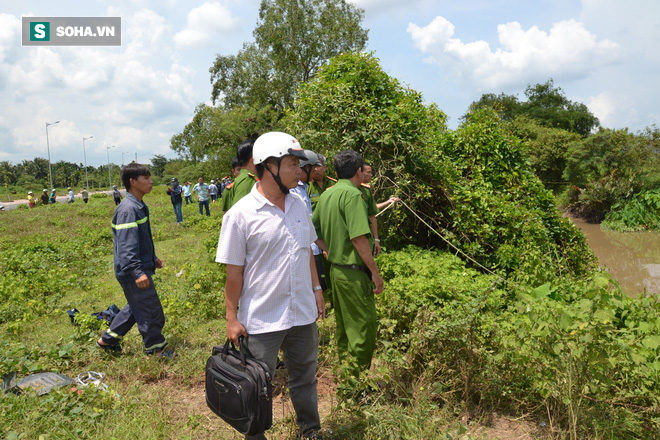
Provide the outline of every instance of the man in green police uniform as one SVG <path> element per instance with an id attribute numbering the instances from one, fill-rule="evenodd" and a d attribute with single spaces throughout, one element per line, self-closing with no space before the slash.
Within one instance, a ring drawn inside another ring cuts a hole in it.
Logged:
<path id="1" fill-rule="evenodd" d="M 312 217 L 312 221 L 320 239 L 324 241 L 328 254 L 328 259 L 331 263 L 330 276 L 333 292 L 333 304 L 335 309 L 337 330 L 337 341 L 340 360 L 349 362 L 349 368 L 345 373 L 349 376 L 357 377 L 361 371 L 369 370 L 375 345 L 377 319 L 374 295 L 383 292 L 384 283 L 373 258 L 372 251 L 373 241 L 369 224 L 366 205 L 359 187 L 363 180 L 363 158 L 353 150 L 347 150 L 337 154 L 334 159 L 334 167 L 339 179 L 337 183 L 323 192 Z"/>
<path id="2" fill-rule="evenodd" d="M 313 210 L 315 210 L 317 204 L 321 194 L 329 187 L 335 184 L 337 180 L 325 176 L 326 168 L 326 158 L 321 154 L 317 154 L 320 164 L 314 165 L 311 172 L 307 190 Z"/>
<path id="3" fill-rule="evenodd" d="M 237 157 L 241 164 L 241 170 L 231 186 L 227 187 L 222 197 L 223 211 L 226 212 L 243 197 L 251 192 L 252 188 L 256 182 L 256 168 L 253 161 L 252 155 L 252 151 L 255 139 L 248 139 L 237 146 Z"/>
<path id="4" fill-rule="evenodd" d="M 367 212 L 370 228 L 374 242 L 373 251 L 373 255 L 377 257 L 381 253 L 380 240 L 378 234 L 378 228 L 376 215 L 379 211 L 371 190 L 371 185 L 368 183 L 371 179 L 371 165 L 365 162 L 363 165 L 363 180 L 358 187 L 362 193 L 367 208 Z M 368 177 L 367 174 L 367 169 L 368 171 Z"/>

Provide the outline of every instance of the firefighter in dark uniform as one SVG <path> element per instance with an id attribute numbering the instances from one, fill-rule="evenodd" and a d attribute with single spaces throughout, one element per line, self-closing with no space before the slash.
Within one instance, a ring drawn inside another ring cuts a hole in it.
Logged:
<path id="1" fill-rule="evenodd" d="M 175 352 L 165 350 L 167 342 L 161 331 L 165 322 L 163 309 L 152 279 L 155 269 L 164 267 L 164 263 L 156 256 L 149 219 L 149 209 L 142 200 L 144 195 L 150 192 L 153 185 L 148 167 L 134 162 L 122 167 L 121 178 L 127 190 L 126 195 L 115 211 L 112 222 L 114 249 L 114 267 L 115 275 L 123 290 L 128 304 L 114 318 L 108 330 L 104 331 L 101 338 L 97 342 L 98 347 L 111 351 L 121 351 L 120 341 L 137 322 L 139 332 L 142 336 L 146 354 L 164 358 L 177 356 Z"/>

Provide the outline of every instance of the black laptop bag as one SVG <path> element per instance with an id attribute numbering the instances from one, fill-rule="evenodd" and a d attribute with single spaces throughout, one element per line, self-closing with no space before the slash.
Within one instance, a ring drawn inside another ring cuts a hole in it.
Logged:
<path id="1" fill-rule="evenodd" d="M 251 435 L 263 432 L 272 426 L 272 385 L 269 370 L 266 364 L 254 358 L 247 347 L 244 338 L 240 336 L 239 340 L 240 352 L 229 340 L 221 347 L 216 345 L 206 364 L 206 383 L 205 387 L 207 404 L 211 410 L 242 434 Z"/>

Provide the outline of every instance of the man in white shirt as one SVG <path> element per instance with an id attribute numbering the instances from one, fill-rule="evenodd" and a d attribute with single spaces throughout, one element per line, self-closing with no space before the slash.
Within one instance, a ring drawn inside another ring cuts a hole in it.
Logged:
<path id="1" fill-rule="evenodd" d="M 306 206 L 298 196 L 289 193 L 289 189 L 295 188 L 300 178 L 299 158 L 306 157 L 297 140 L 288 134 L 272 131 L 259 137 L 254 143 L 253 156 L 260 181 L 254 185 L 250 193 L 241 199 L 224 215 L 216 261 L 227 265 L 225 292 L 227 328 L 227 337 L 237 345 L 239 336 L 248 337 L 248 347 L 255 357 L 265 362 L 274 375 L 278 352 L 282 347 L 288 374 L 288 386 L 299 429 L 299 438 L 316 438 L 320 425 L 317 400 L 316 377 L 318 338 L 316 319 L 325 317 L 325 306 L 310 246 L 317 238 Z M 266 439 L 263 432 L 249 439 Z"/>

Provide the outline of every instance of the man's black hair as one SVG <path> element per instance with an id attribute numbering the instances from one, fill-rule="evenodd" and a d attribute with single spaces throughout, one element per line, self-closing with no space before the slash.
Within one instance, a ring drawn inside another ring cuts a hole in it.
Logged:
<path id="1" fill-rule="evenodd" d="M 241 166 L 246 166 L 252 156 L 253 152 L 253 146 L 256 139 L 247 139 L 239 144 L 237 147 L 237 154 L 236 156 L 240 162 Z"/>
<path id="2" fill-rule="evenodd" d="M 122 167 L 120 175 L 122 181 L 127 191 L 130 190 L 130 179 L 136 179 L 140 176 L 150 177 L 151 174 L 149 168 L 145 165 L 140 164 L 132 162 Z"/>
<path id="3" fill-rule="evenodd" d="M 345 150 L 335 155 L 333 162 L 334 168 L 338 178 L 341 179 L 349 179 L 355 176 L 356 172 L 363 167 L 364 162 L 362 156 L 353 150 Z"/>
<path id="4" fill-rule="evenodd" d="M 241 164 L 237 156 L 234 156 L 231 160 L 231 168 L 234 169 L 238 166 L 242 165 Z"/>

